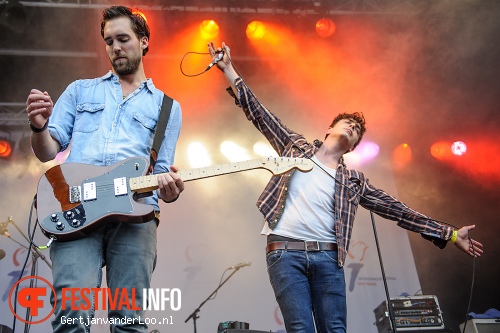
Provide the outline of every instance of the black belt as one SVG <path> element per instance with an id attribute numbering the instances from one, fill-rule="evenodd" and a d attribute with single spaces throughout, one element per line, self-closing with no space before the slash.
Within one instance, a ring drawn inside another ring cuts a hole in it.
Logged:
<path id="1" fill-rule="evenodd" d="M 316 251 L 335 251 L 338 249 L 336 243 L 323 242 L 313 241 L 299 241 L 301 242 L 293 241 L 272 241 L 267 244 L 266 249 L 266 253 L 276 250 L 293 250 Z"/>

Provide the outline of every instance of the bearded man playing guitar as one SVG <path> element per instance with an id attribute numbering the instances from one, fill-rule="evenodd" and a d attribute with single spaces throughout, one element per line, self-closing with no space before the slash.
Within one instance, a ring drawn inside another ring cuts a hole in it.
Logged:
<path id="1" fill-rule="evenodd" d="M 146 78 L 142 57 L 148 52 L 150 30 L 143 16 L 122 5 L 104 9 L 101 24 L 101 32 L 112 67 L 111 71 L 99 78 L 74 81 L 69 85 L 54 105 L 48 93 L 32 88 L 27 100 L 27 112 L 32 132 L 31 139 L 33 151 L 41 162 L 53 160 L 59 152 L 68 149 L 71 141 L 71 150 L 66 162 L 90 164 L 96 166 L 109 166 L 132 157 L 149 158 L 164 93 L 155 87 L 151 79 Z M 52 324 L 54 332 L 89 332 L 90 328 L 77 320 L 62 323 L 61 318 L 92 318 L 94 313 L 94 302 L 87 311 L 83 307 L 61 306 L 61 288 L 95 288 L 101 286 L 102 266 L 106 267 L 107 286 L 111 289 L 128 290 L 128 295 L 135 295 L 134 304 L 142 304 L 142 292 L 131 293 L 131 288 L 140 291 L 149 287 L 156 260 L 156 231 L 159 220 L 155 217 L 144 223 L 124 223 L 118 219 L 99 228 L 78 239 L 67 241 L 55 241 L 50 248 L 54 286 L 57 299 L 54 319 Z M 183 182 L 172 165 L 181 125 L 181 109 L 178 101 L 173 101 L 167 126 L 153 173 L 159 174 L 156 180 L 158 190 L 151 196 L 140 200 L 152 206 L 159 214 L 158 197 L 165 202 L 175 201 L 184 188 Z M 147 332 L 147 326 L 139 320 L 133 320 L 144 316 L 145 312 L 125 309 L 108 310 L 108 318 L 128 318 L 125 325 L 118 322 L 110 328 L 112 332 Z M 53 219 L 58 228 L 65 228 L 60 219 L 55 213 Z"/>

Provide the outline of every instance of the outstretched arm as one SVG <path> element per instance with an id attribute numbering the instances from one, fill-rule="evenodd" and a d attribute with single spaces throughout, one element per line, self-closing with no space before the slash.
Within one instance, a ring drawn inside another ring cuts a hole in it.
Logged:
<path id="1" fill-rule="evenodd" d="M 469 226 L 465 226 L 459 229 L 457 232 L 455 244 L 456 247 L 464 252 L 469 254 L 471 256 L 480 257 L 483 252 L 483 245 L 477 241 L 473 239 L 469 238 L 469 230 L 475 229 L 475 225 L 471 225 Z"/>

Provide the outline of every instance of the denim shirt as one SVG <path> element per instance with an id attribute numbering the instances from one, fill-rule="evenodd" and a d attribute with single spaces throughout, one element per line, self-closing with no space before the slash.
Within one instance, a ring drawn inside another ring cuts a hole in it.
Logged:
<path id="1" fill-rule="evenodd" d="M 124 99 L 118 76 L 110 71 L 102 77 L 93 79 L 78 80 L 70 84 L 56 102 L 52 115 L 49 119 L 49 129 L 51 136 L 60 143 L 62 150 L 66 150 L 70 146 L 70 153 L 65 163 L 82 163 L 100 166 L 109 166 L 130 157 L 140 156 L 149 159 L 152 144 L 163 97 L 163 92 L 156 88 L 150 78 L 142 82 L 136 90 Z M 173 164 L 176 145 L 179 136 L 181 125 L 181 109 L 178 102 L 174 101 L 165 134 L 154 170 L 154 174 L 169 172 L 169 167 Z M 155 210 L 159 210 L 157 194 L 155 190 L 154 196 L 145 198 L 142 202 L 155 206 Z"/>

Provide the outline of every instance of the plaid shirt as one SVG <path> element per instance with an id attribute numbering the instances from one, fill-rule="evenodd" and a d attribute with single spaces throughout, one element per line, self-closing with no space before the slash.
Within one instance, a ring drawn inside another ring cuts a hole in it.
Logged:
<path id="1" fill-rule="evenodd" d="M 347 169 L 342 158 L 337 168 L 334 199 L 334 226 L 338 248 L 338 265 L 343 267 L 348 251 L 356 212 L 359 205 L 387 219 L 398 221 L 398 226 L 411 231 L 421 233 L 424 238 L 432 241 L 436 245 L 443 248 L 452 235 L 453 229 L 411 209 L 404 204 L 385 192 L 372 186 L 364 174 L 358 171 Z M 246 116 L 267 139 L 280 156 L 289 157 L 311 158 L 323 143 L 316 139 L 313 144 L 308 143 L 303 136 L 289 129 L 273 114 L 262 105 L 242 79 L 238 78 L 235 83 L 238 94 L 238 99 L 228 87 L 228 92 L 234 97 L 237 105 L 242 108 Z M 271 229 L 275 228 L 284 212 L 290 179 L 294 170 L 281 175 L 273 176 L 258 200 L 257 205 Z"/>

